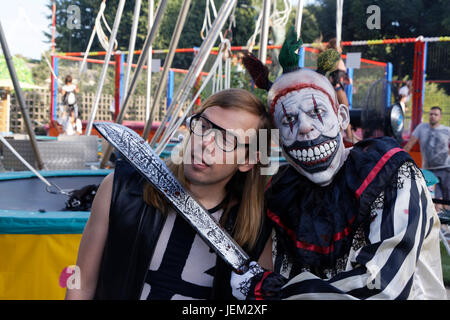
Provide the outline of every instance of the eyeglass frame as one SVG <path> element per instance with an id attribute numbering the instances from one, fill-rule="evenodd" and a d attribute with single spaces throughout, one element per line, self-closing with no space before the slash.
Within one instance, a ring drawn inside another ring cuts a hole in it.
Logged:
<path id="1" fill-rule="evenodd" d="M 210 124 L 212 128 L 207 130 L 217 129 L 216 130 L 222 131 L 222 134 L 230 134 L 233 136 L 235 143 L 234 148 L 231 150 L 225 150 L 218 145 L 217 140 L 217 135 L 213 130 L 214 135 L 214 139 L 216 146 L 220 148 L 223 152 L 232 152 L 236 150 L 239 145 L 242 145 L 246 147 L 249 147 L 250 143 L 242 143 L 238 141 L 238 137 L 236 135 L 229 133 L 230 129 L 225 129 L 217 125 L 206 117 L 205 116 L 204 117 L 202 112 L 200 113 L 194 114 L 187 118 L 187 122 L 190 132 L 195 135 L 203 137 L 207 136 L 207 134 L 197 135 L 199 134 L 195 133 L 192 127 L 192 120 L 196 119 L 201 118 L 205 120 Z"/>

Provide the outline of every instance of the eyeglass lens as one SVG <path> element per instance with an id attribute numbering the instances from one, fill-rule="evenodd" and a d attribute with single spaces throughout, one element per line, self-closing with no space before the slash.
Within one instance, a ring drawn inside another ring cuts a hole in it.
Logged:
<path id="1" fill-rule="evenodd" d="M 191 122 L 191 129 L 193 133 L 199 136 L 206 136 L 213 132 L 215 137 L 215 142 L 219 148 L 227 152 L 232 151 L 236 148 L 237 142 L 236 137 L 229 133 L 225 130 L 214 125 L 212 122 L 205 118 L 200 116 L 192 119 Z"/>

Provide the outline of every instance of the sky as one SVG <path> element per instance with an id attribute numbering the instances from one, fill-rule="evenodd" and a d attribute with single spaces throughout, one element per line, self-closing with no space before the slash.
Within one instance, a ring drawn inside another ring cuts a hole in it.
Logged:
<path id="1" fill-rule="evenodd" d="M 45 42 L 46 39 L 43 33 L 45 31 L 51 32 L 49 26 L 50 20 L 45 17 L 50 14 L 50 10 L 46 6 L 49 0 L 0 0 L 0 20 L 8 45 L 11 55 L 20 54 L 26 57 L 40 60 L 42 52 L 50 49 L 50 44 Z"/>

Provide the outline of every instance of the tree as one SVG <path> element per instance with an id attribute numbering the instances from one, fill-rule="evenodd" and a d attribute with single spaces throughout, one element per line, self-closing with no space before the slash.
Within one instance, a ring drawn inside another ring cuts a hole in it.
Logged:
<path id="1" fill-rule="evenodd" d="M 450 34 L 450 8 L 446 0 L 353 0 L 351 1 L 344 1 L 342 35 L 342 40 L 363 40 L 397 38 L 414 37 L 421 35 L 426 37 L 446 35 Z M 392 62 L 394 66 L 394 73 L 398 78 L 402 78 L 406 75 L 412 78 L 414 44 L 393 44 L 391 45 L 383 45 L 348 47 L 343 48 L 345 52 L 360 51 L 367 58 L 380 61 Z M 308 7 L 316 18 L 325 42 L 335 36 L 336 6 L 336 0 L 320 0 L 319 2 Z M 381 24 L 380 29 L 369 29 L 366 24 L 369 16 L 366 11 L 370 5 L 377 5 L 381 11 Z M 450 76 L 450 68 L 443 70 L 439 68 L 440 73 L 439 77 Z"/>
<path id="2" fill-rule="evenodd" d="M 66 52 L 85 51 L 94 26 L 95 19 L 100 8 L 101 0 L 56 0 L 56 50 Z M 199 47 L 202 42 L 200 34 L 205 13 L 205 0 L 193 0 L 182 33 L 178 47 L 183 48 Z M 259 2 L 255 0 L 241 0 L 236 8 L 235 13 L 236 23 L 232 30 L 233 40 L 232 45 L 244 45 L 254 30 L 254 23 L 256 12 L 253 4 Z M 153 49 L 168 49 L 181 5 L 183 0 L 171 0 L 168 4 L 157 35 L 153 43 Z M 118 50 L 127 51 L 128 48 L 134 8 L 134 1 L 127 1 L 123 13 L 117 34 Z M 148 31 L 147 25 L 148 7 L 148 0 L 142 0 L 136 43 L 136 49 L 142 48 Z M 114 22 L 117 7 L 113 1 L 107 1 L 104 15 L 111 29 Z M 184 54 L 175 55 L 173 66 L 177 68 L 188 68 L 192 60 L 192 55 Z M 80 10 L 80 29 L 73 28 L 68 22 L 73 21 L 73 13 L 68 10 L 70 6 L 77 6 Z M 91 51 L 105 51 L 96 38 L 91 46 Z M 52 1 L 49 0 L 47 7 L 49 8 L 49 27 L 51 27 L 51 15 Z M 214 1 L 218 11 L 224 0 Z M 51 40 L 51 32 L 44 33 L 50 43 Z M 155 1 L 155 15 L 157 6 L 159 1 Z M 162 58 L 166 55 L 157 55 L 156 58 Z M 228 22 L 224 25 L 228 28 Z"/>
<path id="3" fill-rule="evenodd" d="M 56 34 L 55 39 L 57 51 L 70 52 L 76 52 L 85 51 L 93 29 L 95 24 L 95 20 L 100 8 L 102 0 L 55 0 L 56 4 Z M 117 50 L 126 51 L 128 47 L 128 41 L 133 20 L 134 2 L 126 2 L 116 38 L 119 46 Z M 136 42 L 136 48 L 142 47 L 147 31 L 148 0 L 143 0 L 142 3 Z M 117 10 L 117 3 L 112 1 L 107 1 L 104 14 L 109 27 L 112 28 Z M 76 27 L 78 21 L 74 20 L 74 13 L 69 10 L 71 6 L 75 6 L 79 8 L 79 15 L 80 19 L 79 28 Z M 96 38 L 91 47 L 91 51 L 105 51 Z M 51 27 L 52 15 L 52 0 L 50 0 L 47 6 L 49 9 L 49 28 Z M 50 43 L 51 41 L 51 32 L 44 33 Z M 104 31 L 108 36 L 108 32 L 105 27 Z"/>

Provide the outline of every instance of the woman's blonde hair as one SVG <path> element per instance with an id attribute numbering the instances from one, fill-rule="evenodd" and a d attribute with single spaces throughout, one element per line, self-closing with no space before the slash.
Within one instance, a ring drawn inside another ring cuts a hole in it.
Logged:
<path id="1" fill-rule="evenodd" d="M 237 243 L 248 250 L 253 248 L 257 240 L 262 224 L 263 216 L 264 189 L 267 182 L 267 176 L 261 174 L 262 163 L 257 163 L 252 169 L 247 172 L 243 172 L 237 171 L 226 185 L 226 197 L 223 205 L 224 211 L 220 222 L 223 227 L 230 210 L 233 205 L 240 203 L 233 231 L 233 236 Z M 267 129 L 267 141 L 264 142 L 268 150 L 258 150 L 262 153 L 266 155 L 270 152 L 270 137 L 271 121 L 264 105 L 259 99 L 249 92 L 241 89 L 234 88 L 221 91 L 212 95 L 199 107 L 198 112 L 200 113 L 212 106 L 219 106 L 225 109 L 232 108 L 243 110 L 260 117 L 259 127 L 255 129 Z M 155 190 L 150 184 L 146 184 L 144 188 L 144 201 L 148 204 L 154 206 L 162 212 L 167 212 L 167 203 L 159 192 L 155 192 Z M 183 164 L 175 164 L 168 160 L 167 164 L 181 184 L 187 187 L 189 183 L 185 180 Z"/>

